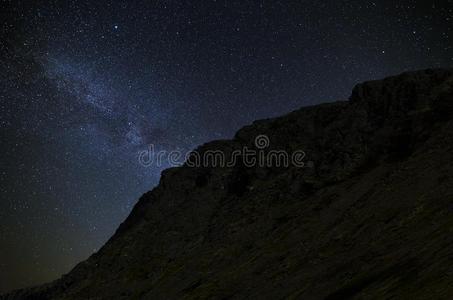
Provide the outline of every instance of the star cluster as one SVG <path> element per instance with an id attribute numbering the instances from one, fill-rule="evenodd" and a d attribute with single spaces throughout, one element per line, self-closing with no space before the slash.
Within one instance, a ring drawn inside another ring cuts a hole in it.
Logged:
<path id="1" fill-rule="evenodd" d="M 139 196 L 157 184 L 162 167 L 144 167 L 139 164 L 137 153 L 153 143 L 158 149 L 186 151 L 212 139 L 231 138 L 236 130 L 256 119 L 276 116 L 307 105 L 347 99 L 354 84 L 364 80 L 375 79 L 409 70 L 453 66 L 453 1 L 219 1 L 10 1 L 2 1 L 0 50 L 1 58 L 0 131 L 1 135 L 0 190 L 0 291 L 32 285 L 55 279 L 101 247 L 131 210 Z"/>

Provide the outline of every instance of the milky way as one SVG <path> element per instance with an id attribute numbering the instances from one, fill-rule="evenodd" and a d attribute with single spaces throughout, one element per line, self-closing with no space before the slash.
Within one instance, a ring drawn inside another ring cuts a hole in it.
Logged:
<path id="1" fill-rule="evenodd" d="M 1 92 L 0 122 L 2 149 L 0 177 L 0 291 L 31 285 L 55 279 L 100 248 L 128 214 L 140 195 L 157 184 L 163 166 L 141 166 L 137 154 L 152 144 L 158 149 L 187 151 L 209 140 L 231 138 L 236 130 L 256 119 L 276 116 L 307 105 L 346 99 L 355 83 L 375 79 L 409 70 L 453 66 L 452 35 L 453 1 L 312 1 L 194 1 L 190 3 L 175 1 L 100 1 L 3 1 L 1 12 Z"/>

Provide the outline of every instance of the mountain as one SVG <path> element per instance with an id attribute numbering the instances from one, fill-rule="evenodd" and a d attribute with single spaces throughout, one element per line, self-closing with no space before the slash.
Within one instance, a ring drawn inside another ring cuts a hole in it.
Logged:
<path id="1" fill-rule="evenodd" d="M 157 187 L 142 196 L 130 215 L 101 250 L 77 266 L 68 274 L 48 285 L 14 292 L 0 298 L 7 299 L 321 299 L 453 299 L 453 69 L 437 69 L 413 72 L 357 85 L 348 101 L 306 107 L 279 118 L 258 121 L 241 129 L 232 140 L 214 141 L 199 147 L 184 166 L 165 170 Z M 247 162 L 243 148 L 268 158 L 270 152 L 288 154 L 289 164 Z M 222 153 L 229 162 L 239 151 L 234 165 L 222 166 L 211 161 L 195 166 L 198 157 L 206 157 L 206 153 Z"/>

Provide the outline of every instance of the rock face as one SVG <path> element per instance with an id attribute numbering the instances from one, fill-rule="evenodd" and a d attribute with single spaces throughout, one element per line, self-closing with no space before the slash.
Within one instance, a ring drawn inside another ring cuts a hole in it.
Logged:
<path id="1" fill-rule="evenodd" d="M 257 121 L 239 131 L 233 140 L 210 142 L 196 150 L 201 154 L 214 150 L 221 151 L 230 157 L 233 151 L 245 147 L 256 150 L 255 139 L 258 135 L 267 135 L 270 145 L 262 151 L 283 150 L 291 153 L 303 149 L 305 166 L 246 166 L 243 162 L 227 167 L 212 166 L 196 167 L 186 165 L 164 171 L 159 186 L 141 197 L 131 214 L 102 249 L 62 278 L 45 286 L 15 292 L 0 298 L 7 299 L 339 299 L 453 299 L 453 70 L 424 70 L 357 85 L 349 101 L 306 107 L 279 118 Z"/>

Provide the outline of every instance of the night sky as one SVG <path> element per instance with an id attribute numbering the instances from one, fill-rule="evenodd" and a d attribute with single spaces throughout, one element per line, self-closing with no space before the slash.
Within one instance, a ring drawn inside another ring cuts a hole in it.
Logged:
<path id="1" fill-rule="evenodd" d="M 27 286 L 55 279 L 99 249 L 126 217 L 141 194 L 151 189 L 158 181 L 162 167 L 142 167 L 137 159 L 138 153 L 152 143 L 160 150 L 189 150 L 202 143 L 215 139 L 231 138 L 236 130 L 256 119 L 276 116 L 310 104 L 347 99 L 353 86 L 360 81 L 379 78 L 409 70 L 453 66 L 453 1 L 297 1 L 198 1 L 28 1 L 6 1 L 1 2 L 0 69 L 0 135 L 0 291 Z"/>

